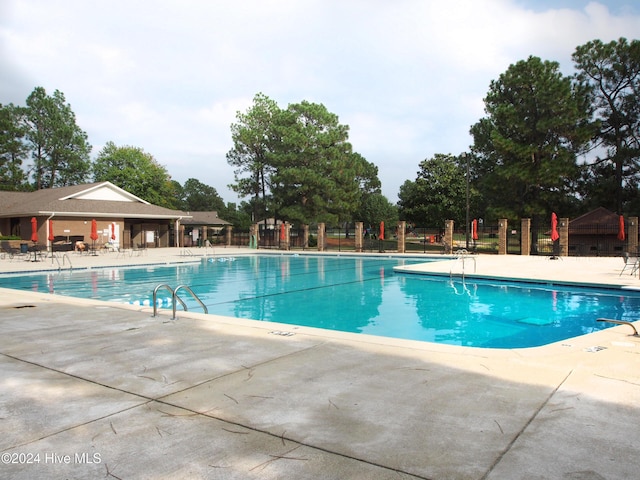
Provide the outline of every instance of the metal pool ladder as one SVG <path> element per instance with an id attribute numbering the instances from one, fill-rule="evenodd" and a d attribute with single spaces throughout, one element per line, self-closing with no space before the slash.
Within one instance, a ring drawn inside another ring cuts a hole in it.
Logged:
<path id="1" fill-rule="evenodd" d="M 204 313 L 208 315 L 208 310 L 205 304 L 201 300 L 193 291 L 191 288 L 186 285 L 180 285 L 173 289 L 168 284 L 159 284 L 154 288 L 153 295 L 153 317 L 157 316 L 157 293 L 159 289 L 164 288 L 171 292 L 172 296 L 172 311 L 173 313 L 172 320 L 175 320 L 176 316 L 176 306 L 179 301 L 185 311 L 188 311 L 187 304 L 177 295 L 179 290 L 183 289 L 190 293 L 193 298 L 198 302 L 203 309 Z"/>
<path id="2" fill-rule="evenodd" d="M 469 252 L 465 249 L 460 249 L 455 252 L 456 256 L 456 262 L 460 261 L 462 266 L 462 271 L 461 275 L 464 279 L 465 275 L 465 261 L 468 257 L 468 259 L 473 260 L 474 268 L 474 274 L 477 270 L 476 259 L 474 256 L 470 256 Z M 453 271 L 455 264 L 450 268 L 450 279 L 453 275 Z"/>
<path id="3" fill-rule="evenodd" d="M 54 258 L 58 265 L 58 269 L 59 271 L 64 267 L 65 263 L 65 261 L 69 263 L 69 269 L 72 270 L 73 268 L 71 261 L 67 254 L 65 252 L 62 256 L 63 261 L 61 266 L 59 259 L 52 251 L 52 266 Z"/>

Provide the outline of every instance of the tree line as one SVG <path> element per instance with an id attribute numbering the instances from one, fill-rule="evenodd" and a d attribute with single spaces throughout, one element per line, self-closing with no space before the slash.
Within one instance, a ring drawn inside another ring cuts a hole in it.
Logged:
<path id="1" fill-rule="evenodd" d="M 239 112 L 231 127 L 233 147 L 227 154 L 227 162 L 234 168 L 235 182 L 230 187 L 242 197 L 249 197 L 252 219 L 257 222 L 269 218 L 285 220 L 298 225 L 319 222 L 337 225 L 358 220 L 374 224 L 383 221 L 397 221 L 397 210 L 382 194 L 377 167 L 355 151 L 348 140 L 349 127 L 339 122 L 338 116 L 328 111 L 324 105 L 304 101 L 282 108 L 266 95 L 259 93 L 253 98 L 253 104 L 245 113 Z"/>
<path id="2" fill-rule="evenodd" d="M 640 41 L 621 39 L 607 43 L 596 39 L 576 48 L 572 56 L 576 74 L 563 76 L 558 63 L 533 56 L 515 63 L 490 84 L 485 100 L 485 116 L 469 128 L 473 141 L 469 151 L 456 155 L 439 153 L 419 163 L 416 177 L 400 186 L 398 205 L 393 205 L 383 196 L 377 167 L 355 151 L 349 140 L 349 127 L 323 105 L 304 101 L 283 107 L 259 92 L 247 112 L 238 112 L 230 130 L 233 146 L 225 158 L 234 169 L 234 183 L 230 186 L 245 202 L 225 204 L 215 189 L 192 178 L 180 186 L 152 156 L 141 148 L 107 143 L 94 160 L 89 159 L 92 148 L 62 93 L 57 90 L 51 96 L 40 86 L 28 96 L 25 106 L 0 105 L 0 190 L 30 190 L 107 180 L 156 205 L 191 211 L 217 210 L 221 217 L 241 227 L 271 217 L 297 224 L 323 222 L 334 225 L 355 221 L 393 225 L 399 219 L 424 226 L 441 226 L 447 218 L 463 225 L 467 209 L 472 217 L 486 220 L 532 218 L 533 230 L 554 210 L 572 218 L 600 205 L 625 216 L 640 211 Z"/>
<path id="3" fill-rule="evenodd" d="M 640 211 L 640 41 L 621 39 L 607 43 L 596 39 L 576 48 L 572 56 L 576 74 L 568 76 L 561 74 L 559 63 L 532 56 L 512 65 L 491 84 L 484 100 L 486 116 L 469 128 L 474 141 L 469 151 L 458 155 L 437 154 L 421 162 L 415 180 L 407 180 L 399 189 L 400 216 L 418 224 L 442 225 L 445 219 L 453 219 L 464 225 L 467 197 L 472 218 L 483 218 L 490 222 L 503 218 L 512 219 L 531 218 L 534 231 L 554 211 L 573 217 L 602 206 L 622 215 L 637 215 Z"/>
<path id="4" fill-rule="evenodd" d="M 183 185 L 172 179 L 167 169 L 141 148 L 133 146 L 118 146 L 113 142 L 108 142 L 92 162 L 90 155 L 92 149 L 85 132 L 77 125 L 75 115 L 62 92 L 56 90 L 49 96 L 43 87 L 36 87 L 26 100 L 26 106 L 0 105 L 0 190 L 26 191 L 75 185 L 91 181 L 96 182 L 109 181 L 151 203 L 168 208 L 189 211 L 217 211 L 221 217 L 233 222 L 248 225 L 247 221 L 234 203 L 225 204 L 216 189 L 193 178 L 188 179 Z"/>

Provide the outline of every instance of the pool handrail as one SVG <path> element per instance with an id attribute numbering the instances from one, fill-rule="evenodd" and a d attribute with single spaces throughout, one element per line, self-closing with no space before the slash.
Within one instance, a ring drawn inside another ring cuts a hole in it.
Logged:
<path id="1" fill-rule="evenodd" d="M 73 267 L 71 261 L 67 254 L 65 252 L 62 256 L 63 261 L 61 265 L 57 255 L 53 251 L 52 254 L 52 266 L 54 258 L 57 263 L 59 272 L 65 265 L 65 260 L 69 262 L 69 267 L 72 271 Z"/>
<path id="2" fill-rule="evenodd" d="M 173 311 L 174 309 L 173 317 L 175 320 L 175 304 L 176 300 L 181 303 L 185 311 L 187 311 L 186 305 L 181 298 L 175 296 L 175 292 L 169 285 L 165 284 L 159 284 L 154 288 L 153 295 L 153 317 L 157 317 L 157 293 L 160 288 L 165 288 L 171 293 L 172 297 L 172 302 L 174 306 Z"/>
<path id="3" fill-rule="evenodd" d="M 202 307 L 205 314 L 208 314 L 208 310 L 205 304 L 201 300 L 193 291 L 189 286 L 183 284 L 178 286 L 177 286 L 173 292 L 173 315 L 172 319 L 176 319 L 176 299 L 180 301 L 183 306 L 184 310 L 187 311 L 187 307 L 185 303 L 177 296 L 177 292 L 181 289 L 188 291 L 192 296 Z"/>
<path id="4" fill-rule="evenodd" d="M 455 261 L 461 261 L 462 266 L 462 270 L 461 274 L 464 279 L 465 275 L 465 262 L 466 258 L 473 260 L 474 266 L 474 274 L 477 270 L 476 257 L 467 250 L 465 249 L 458 249 L 455 253 L 456 256 Z M 450 279 L 453 275 L 453 270 L 455 263 L 451 266 L 449 274 L 450 274 Z"/>
<path id="5" fill-rule="evenodd" d="M 635 326 L 632 322 L 620 320 L 611 319 L 603 318 L 598 318 L 597 321 L 600 322 L 605 322 L 612 323 L 620 325 L 625 325 L 629 326 L 633 329 L 634 333 L 634 336 L 640 336 Z"/>

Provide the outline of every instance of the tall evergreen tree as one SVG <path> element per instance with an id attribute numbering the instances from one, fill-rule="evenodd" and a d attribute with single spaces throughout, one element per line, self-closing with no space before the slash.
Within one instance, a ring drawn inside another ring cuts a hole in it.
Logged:
<path id="1" fill-rule="evenodd" d="M 281 115 L 277 126 L 279 139 L 278 146 L 273 157 L 274 172 L 272 176 L 272 191 L 276 205 L 278 216 L 294 222 L 307 223 L 314 221 L 322 221 L 335 224 L 349 219 L 357 205 L 360 192 L 356 179 L 364 167 L 362 157 L 354 153 L 348 139 L 348 126 L 339 123 L 338 116 L 328 111 L 324 105 L 304 101 L 298 104 L 293 104 Z"/>
<path id="2" fill-rule="evenodd" d="M 532 217 L 532 232 L 535 236 L 543 216 L 547 216 L 557 205 L 566 203 L 566 196 L 573 194 L 572 187 L 580 173 L 575 159 L 585 148 L 592 133 L 590 118 L 590 99 L 587 89 L 570 78 L 562 75 L 557 62 L 543 61 L 535 56 L 510 66 L 496 81 L 492 81 L 485 102 L 485 110 L 488 116 L 470 128 L 474 139 L 474 151 L 479 161 L 479 172 L 492 177 L 484 180 L 484 185 L 492 188 L 483 191 L 491 204 L 508 218 Z"/>
<path id="3" fill-rule="evenodd" d="M 24 109 L 13 105 L 12 103 L 4 106 L 0 104 L 0 190 L 21 190 L 25 188 L 26 176 L 22 167 L 24 162 L 27 158 L 28 152 L 28 148 L 24 141 L 24 137 L 26 133 L 23 123 Z"/>
<path id="4" fill-rule="evenodd" d="M 274 133 L 274 118 L 281 112 L 276 102 L 259 92 L 254 98 L 252 107 L 245 113 L 237 112 L 236 118 L 238 122 L 231 124 L 233 147 L 226 155 L 228 164 L 234 167 L 235 183 L 229 186 L 242 197 L 250 196 L 251 200 L 253 221 L 258 221 L 261 217 L 265 219 L 268 208 L 268 202 L 270 166 L 268 158 L 273 149 Z"/>
<path id="5" fill-rule="evenodd" d="M 624 203 L 638 197 L 638 182 L 640 178 L 640 41 L 636 40 L 629 42 L 624 38 L 606 44 L 596 39 L 576 48 L 572 58 L 579 73 L 578 78 L 592 88 L 594 99 L 595 116 L 599 124 L 599 131 L 595 146 L 604 148 L 605 154 L 594 162 L 590 167 L 591 178 L 587 178 L 587 195 L 592 195 L 601 201 L 603 205 L 616 210 L 619 214 L 625 213 Z"/>
<path id="6" fill-rule="evenodd" d="M 436 226 L 443 227 L 447 219 L 453 219 L 458 223 L 465 224 L 466 177 L 466 164 L 459 158 L 451 155 L 437 154 L 432 158 L 423 160 L 420 164 L 415 182 L 408 180 L 400 187 L 399 202 L 400 218 L 422 226 Z"/>
<path id="7" fill-rule="evenodd" d="M 91 149 L 86 133 L 80 129 L 76 123 L 75 115 L 62 92 L 56 90 L 52 96 L 48 96 L 44 88 L 36 87 L 26 100 L 27 107 L 25 116 L 27 129 L 26 138 L 31 149 L 34 163 L 32 173 L 35 188 L 38 189 L 72 185 L 86 181 L 91 169 L 90 155 Z"/>
<path id="8" fill-rule="evenodd" d="M 377 168 L 353 150 L 348 140 L 348 126 L 339 123 L 338 116 L 328 111 L 324 105 L 304 101 L 282 110 L 271 100 L 259 93 L 254 99 L 254 106 L 245 114 L 237 113 L 238 122 L 232 125 L 232 136 L 235 146 L 227 155 L 227 161 L 236 168 L 236 183 L 231 187 L 242 196 L 250 196 L 254 214 L 254 221 L 266 217 L 267 211 L 271 216 L 297 223 L 325 222 L 334 223 L 350 220 L 362 200 L 364 194 L 379 192 L 380 183 L 377 177 Z"/>

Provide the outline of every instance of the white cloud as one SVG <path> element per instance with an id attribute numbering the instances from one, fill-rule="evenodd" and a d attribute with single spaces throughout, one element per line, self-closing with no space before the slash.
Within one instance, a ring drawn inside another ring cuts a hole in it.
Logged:
<path id="1" fill-rule="evenodd" d="M 632 1 L 528 0 L 400 0 L 392 2 L 377 0 L 310 0 L 302 2 L 271 0 L 216 1 L 182 0 L 88 2 L 80 0 L 5 0 L 0 8 L 0 73 L 0 103 L 22 103 L 35 86 L 62 90 L 97 153 L 105 141 L 138 146 L 153 155 L 181 183 L 191 176 L 215 187 L 227 202 L 236 198 L 225 186 L 233 180 L 232 168 L 226 164 L 225 153 L 231 148 L 230 127 L 238 110 L 246 111 L 256 93 L 262 92 L 283 106 L 304 100 L 322 103 L 350 126 L 353 148 L 378 166 L 384 193 L 394 202 L 400 185 L 407 179 L 414 179 L 419 161 L 436 153 L 461 153 L 470 145 L 469 129 L 483 114 L 483 103 L 489 84 L 511 64 L 532 55 L 560 62 L 564 72 L 571 72 L 571 55 L 576 46 L 596 38 L 608 41 L 622 37 L 633 38 L 640 30 L 640 13 Z"/>

